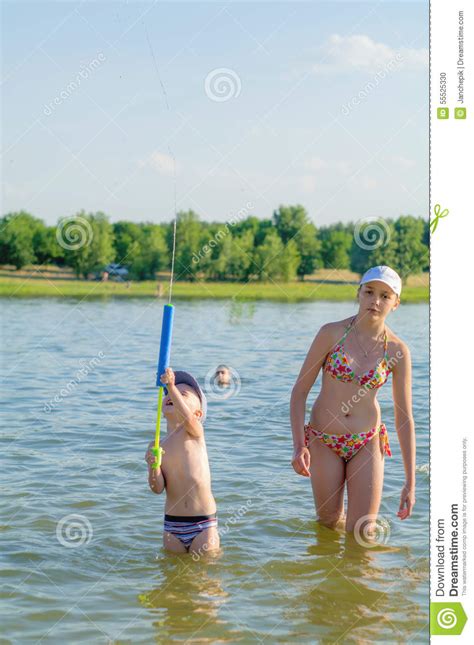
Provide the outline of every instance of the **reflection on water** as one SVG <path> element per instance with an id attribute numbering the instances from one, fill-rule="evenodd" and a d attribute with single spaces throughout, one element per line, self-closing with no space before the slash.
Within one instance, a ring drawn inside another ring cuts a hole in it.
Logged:
<path id="1" fill-rule="evenodd" d="M 255 302 L 246 302 L 232 299 L 229 304 L 229 317 L 228 319 L 230 324 L 233 325 L 239 324 L 252 319 L 255 312 L 257 306 Z"/>
<path id="2" fill-rule="evenodd" d="M 161 547 L 164 497 L 149 493 L 143 456 L 154 429 L 156 404 L 155 373 L 162 306 L 154 302 L 60 302 L 46 301 L 5 302 L 4 388 L 9 406 L 2 406 L 4 470 L 9 482 L 3 494 L 4 584 L 1 600 L 4 630 L 12 642 L 86 642 L 307 643 L 428 642 L 428 351 L 427 342 L 428 308 L 423 305 L 404 306 L 395 312 L 389 324 L 411 347 L 414 365 L 414 410 L 418 441 L 417 468 L 417 502 L 412 519 L 401 523 L 396 516 L 403 479 L 403 466 L 395 432 L 390 387 L 379 393 L 383 417 L 392 437 L 393 459 L 387 460 L 381 515 L 390 530 L 386 541 L 363 547 L 344 533 L 328 529 L 315 522 L 310 482 L 294 474 L 290 465 L 292 447 L 288 411 L 290 391 L 310 343 L 321 324 L 350 315 L 353 303 L 308 303 L 293 305 L 277 303 L 179 302 L 176 308 L 171 366 L 193 372 L 203 383 L 220 363 L 234 368 L 240 379 L 229 398 L 210 396 L 206 435 L 221 532 L 223 553 L 195 561 L 189 556 L 166 556 Z M 58 525 L 69 516 L 82 516 L 82 531 L 58 536 Z M 66 388 L 83 364 L 94 365 L 85 378 Z M 316 383 L 308 402 L 308 414 L 319 387 Z"/>
<path id="3" fill-rule="evenodd" d="M 326 629 L 326 638 L 321 642 L 334 642 L 334 620 L 337 615 L 338 634 L 337 639 L 344 643 L 350 639 L 372 642 L 384 638 L 392 641 L 394 634 L 394 627 L 399 630 L 403 642 L 412 642 L 410 635 L 424 628 L 426 620 L 419 620 L 423 609 L 420 605 L 407 599 L 408 584 L 404 581 L 401 586 L 395 582 L 403 573 L 399 568 L 391 566 L 391 562 L 396 562 L 404 550 L 403 559 L 409 558 L 409 550 L 395 547 L 375 546 L 372 550 L 361 546 L 351 537 L 341 537 L 340 541 L 341 551 L 339 555 L 322 558 L 315 568 L 318 572 L 319 583 L 302 595 L 302 603 L 306 607 L 306 619 L 316 627 Z M 402 615 L 402 622 L 398 624 L 398 615 Z M 390 617 L 390 621 L 385 621 L 385 616 Z M 322 568 L 321 560 L 325 561 Z"/>
<path id="4" fill-rule="evenodd" d="M 154 580 L 154 587 L 149 591 L 139 594 L 138 598 L 141 604 L 149 610 L 157 637 L 166 640 L 171 640 L 181 635 L 185 639 L 192 639 L 194 634 L 201 632 L 204 625 L 210 622 L 219 624 L 221 629 L 225 627 L 225 621 L 219 620 L 218 610 L 228 595 L 224 590 L 220 581 L 209 562 L 193 562 L 189 557 L 172 555 L 163 562 L 160 571 L 159 580 Z M 201 642 L 214 642 L 210 638 L 201 639 Z"/>

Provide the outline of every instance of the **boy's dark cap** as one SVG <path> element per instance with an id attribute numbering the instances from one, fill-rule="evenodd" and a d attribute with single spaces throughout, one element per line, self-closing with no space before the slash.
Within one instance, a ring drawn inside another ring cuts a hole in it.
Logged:
<path id="1" fill-rule="evenodd" d="M 175 377 L 175 384 L 186 384 L 193 388 L 197 394 L 200 400 L 201 404 L 201 408 L 203 415 L 201 420 L 204 422 L 207 414 L 207 400 L 205 395 L 196 379 L 189 373 L 185 371 L 179 370 L 174 371 Z M 165 385 L 164 388 L 165 394 L 168 393 Z"/>

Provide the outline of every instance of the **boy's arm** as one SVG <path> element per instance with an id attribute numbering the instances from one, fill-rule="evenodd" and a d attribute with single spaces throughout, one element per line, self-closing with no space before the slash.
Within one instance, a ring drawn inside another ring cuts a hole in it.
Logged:
<path id="1" fill-rule="evenodd" d="M 182 422 L 187 433 L 192 436 L 197 438 L 203 436 L 204 433 L 202 424 L 197 417 L 192 414 L 184 401 L 179 389 L 173 384 L 167 384 L 167 388 L 171 399 Z"/>
<path id="2" fill-rule="evenodd" d="M 166 484 L 163 472 L 161 468 L 153 469 L 152 465 L 155 461 L 156 458 L 151 451 L 151 449 L 154 445 L 154 441 L 151 441 L 146 452 L 145 459 L 148 465 L 148 481 L 150 489 L 155 493 L 158 494 L 162 493 L 165 488 Z"/>
<path id="3" fill-rule="evenodd" d="M 156 494 L 160 494 L 164 491 L 165 487 L 165 482 L 163 474 L 161 468 L 154 469 L 149 466 L 148 478 L 148 482 L 151 490 Z"/>

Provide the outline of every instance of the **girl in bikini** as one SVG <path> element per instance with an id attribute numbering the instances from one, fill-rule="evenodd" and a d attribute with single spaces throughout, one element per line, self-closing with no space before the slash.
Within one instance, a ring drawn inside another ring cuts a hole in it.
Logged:
<path id="1" fill-rule="evenodd" d="M 400 305 L 401 279 L 394 270 L 386 266 L 378 266 L 370 269 L 362 276 L 358 292 L 359 309 L 356 315 L 345 320 L 326 324 L 319 330 L 306 357 L 291 395 L 291 419 L 294 448 L 292 464 L 297 474 L 310 477 L 319 521 L 332 528 L 341 527 L 353 532 L 358 520 L 374 523 L 380 506 L 383 485 L 384 457 L 391 456 L 387 428 L 381 421 L 380 407 L 376 397 L 377 391 L 387 380 L 391 372 L 396 425 L 405 471 L 405 483 L 402 489 L 398 516 L 402 521 L 410 516 L 415 502 L 415 436 L 411 397 L 411 361 L 408 347 L 384 325 L 386 317 Z M 321 391 L 312 408 L 310 423 L 305 425 L 305 408 L 307 397 L 321 369 L 323 373 Z M 347 515 L 344 514 L 344 490 L 347 484 Z"/>

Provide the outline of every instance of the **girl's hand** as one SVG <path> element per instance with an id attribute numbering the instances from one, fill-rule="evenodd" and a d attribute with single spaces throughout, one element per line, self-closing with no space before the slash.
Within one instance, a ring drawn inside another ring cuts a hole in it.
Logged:
<path id="1" fill-rule="evenodd" d="M 397 515 L 401 520 L 404 520 L 411 516 L 412 509 L 415 504 L 415 487 L 405 484 L 402 489 L 400 500 L 400 506 Z"/>
<path id="2" fill-rule="evenodd" d="M 165 369 L 165 374 L 161 375 L 160 379 L 163 384 L 174 385 L 175 383 L 175 375 L 172 369 L 168 367 L 168 368 Z"/>
<path id="3" fill-rule="evenodd" d="M 310 453 L 307 447 L 304 446 L 298 449 L 295 449 L 292 460 L 292 466 L 296 473 L 303 476 L 310 477 L 310 473 L 309 469 L 310 465 Z"/>

